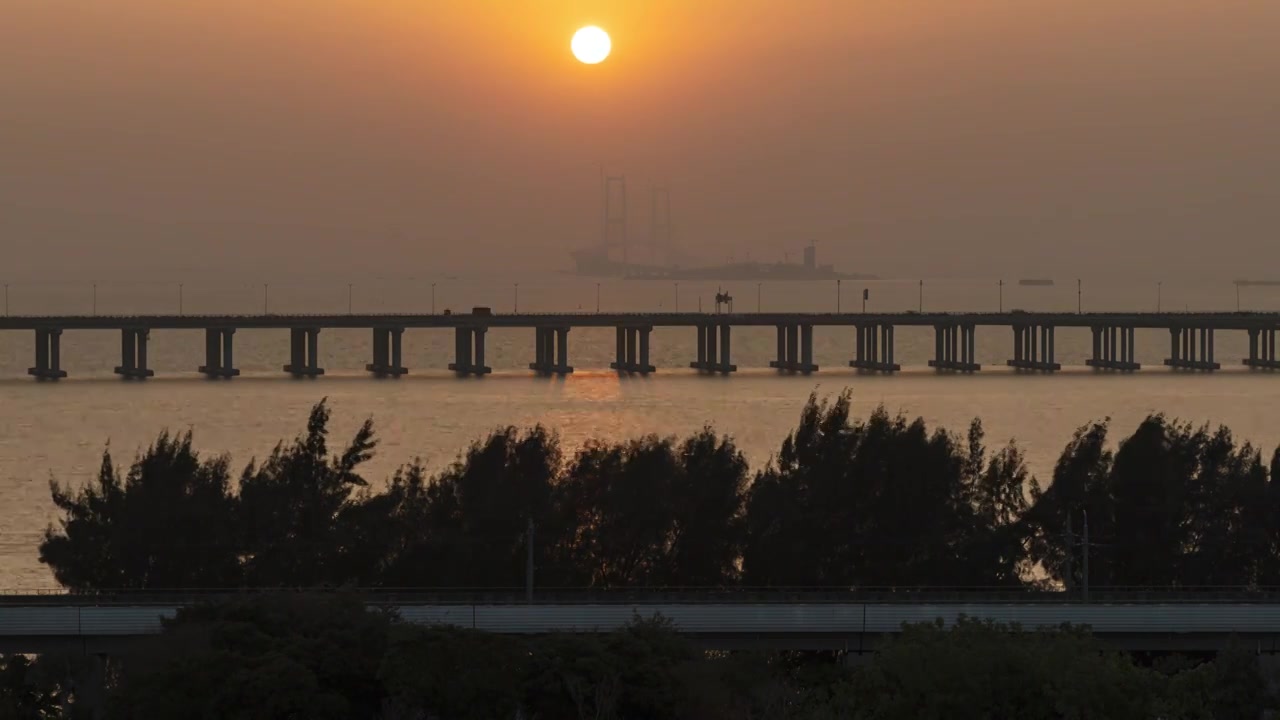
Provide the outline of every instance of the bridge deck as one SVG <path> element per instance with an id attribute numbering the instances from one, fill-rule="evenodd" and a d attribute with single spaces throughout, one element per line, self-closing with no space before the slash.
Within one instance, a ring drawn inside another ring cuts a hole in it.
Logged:
<path id="1" fill-rule="evenodd" d="M 821 326 L 851 326 L 869 324 L 888 324 L 902 326 L 972 325 L 991 326 L 1040 325 L 1063 327 L 1089 327 L 1111 325 L 1139 328 L 1193 327 L 1223 329 L 1273 328 L 1280 324 L 1280 313 L 1231 312 L 1223 313 L 1057 313 L 1026 312 L 978 313 L 673 313 L 570 313 L 473 315 L 469 314 L 337 314 L 181 315 L 14 316 L 0 317 L 0 330 L 63 329 L 116 329 L 134 327 L 153 329 L 189 329 L 228 328 L 245 329 L 402 327 L 407 328 L 449 328 L 481 325 L 493 328 L 528 328 L 544 326 L 611 327 L 631 325 L 677 327 L 722 324 L 737 326 L 770 326 L 794 324 Z"/>

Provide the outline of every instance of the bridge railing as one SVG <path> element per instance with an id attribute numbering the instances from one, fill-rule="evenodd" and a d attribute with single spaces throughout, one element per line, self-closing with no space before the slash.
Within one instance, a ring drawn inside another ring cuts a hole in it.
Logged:
<path id="1" fill-rule="evenodd" d="M 1048 589 L 997 587 L 725 587 L 535 588 L 534 604 L 589 604 L 612 605 L 651 604 L 836 604 L 861 603 L 888 604 L 954 604 L 981 603 L 1052 604 L 1085 602 L 1083 592 Z M 525 588 L 221 588 L 121 589 L 90 592 L 0 590 L 0 606 L 36 606 L 183 605 L 275 595 L 330 593 L 356 595 L 368 603 L 394 605 L 430 604 L 437 605 L 512 605 L 529 603 Z M 1091 604 L 1160 603 L 1280 603 L 1280 587 L 1203 586 L 1199 587 L 1163 587 L 1106 586 L 1090 588 L 1087 599 Z"/>

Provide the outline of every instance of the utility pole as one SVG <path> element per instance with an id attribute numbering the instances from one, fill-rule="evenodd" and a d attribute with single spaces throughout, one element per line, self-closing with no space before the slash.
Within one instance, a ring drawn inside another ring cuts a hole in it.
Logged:
<path id="1" fill-rule="evenodd" d="M 757 313 L 761 313 L 762 301 L 762 283 L 757 283 Z"/>
<path id="2" fill-rule="evenodd" d="M 269 286 L 265 282 L 263 286 L 264 290 L 264 300 L 263 313 L 264 315 L 269 314 L 269 309 L 268 300 Z"/>
<path id="3" fill-rule="evenodd" d="M 95 317 L 97 315 L 96 296 L 96 282 L 92 287 L 92 313 Z"/>
<path id="4" fill-rule="evenodd" d="M 1083 555 L 1082 570 L 1082 598 L 1084 603 L 1089 603 L 1089 557 L 1090 553 L 1089 532 L 1089 528 L 1087 510 L 1083 510 L 1083 530 L 1082 551 Z"/>
<path id="5" fill-rule="evenodd" d="M 1077 279 L 1077 295 L 1078 299 L 1077 310 L 1077 314 L 1082 314 L 1082 283 L 1081 279 Z"/>
<path id="6" fill-rule="evenodd" d="M 1241 311 L 1240 287 L 1240 283 L 1238 281 L 1235 283 L 1236 289 L 1236 298 L 1237 312 Z"/>
<path id="7" fill-rule="evenodd" d="M 841 280 L 837 278 L 837 314 L 841 312 Z"/>
<path id="8" fill-rule="evenodd" d="M 596 284 L 596 313 L 599 314 L 601 309 L 600 299 L 601 293 L 601 285 L 598 281 Z"/>
<path id="9" fill-rule="evenodd" d="M 999 304 L 998 308 L 999 312 L 1003 313 L 1003 281 L 1001 278 L 998 283 L 999 287 Z"/>
<path id="10" fill-rule="evenodd" d="M 513 304 L 513 311 L 516 315 L 519 312 L 518 307 L 518 283 L 514 283 L 513 290 L 514 295 Z"/>
<path id="11" fill-rule="evenodd" d="M 184 313 L 183 300 L 183 284 L 179 282 L 179 314 L 181 317 Z"/>
<path id="12" fill-rule="evenodd" d="M 535 573 L 534 560 L 534 548 L 535 528 L 532 516 L 528 517 L 526 540 L 526 599 L 527 603 L 532 604 L 533 600 L 534 580 Z"/>
<path id="13" fill-rule="evenodd" d="M 348 282 L 348 313 L 349 315 L 353 314 L 353 284 Z"/>
<path id="14" fill-rule="evenodd" d="M 7 282 L 4 287 L 5 295 L 4 299 L 5 301 L 5 315 L 9 317 L 9 285 Z"/>
<path id="15" fill-rule="evenodd" d="M 675 299 L 675 303 L 674 310 L 677 314 L 679 311 L 679 282 L 674 283 Z"/>
<path id="16" fill-rule="evenodd" d="M 1157 286 L 1157 313 L 1161 312 L 1162 300 L 1162 282 L 1158 281 Z"/>
<path id="17" fill-rule="evenodd" d="M 1076 549 L 1073 533 L 1072 524 L 1072 512 L 1068 510 L 1066 521 L 1066 545 L 1067 551 L 1065 555 L 1063 573 L 1065 588 L 1069 595 L 1073 592 L 1075 583 L 1073 562 Z"/>
<path id="18" fill-rule="evenodd" d="M 923 281 L 922 278 L 919 282 L 918 312 L 923 312 Z"/>
<path id="19" fill-rule="evenodd" d="M 431 314 L 436 314 L 436 283 L 432 282 L 431 285 Z"/>

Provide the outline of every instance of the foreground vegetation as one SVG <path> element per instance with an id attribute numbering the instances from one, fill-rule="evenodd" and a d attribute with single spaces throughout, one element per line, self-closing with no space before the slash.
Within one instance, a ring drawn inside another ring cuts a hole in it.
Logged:
<path id="1" fill-rule="evenodd" d="M 162 434 L 124 470 L 106 452 L 97 478 L 78 489 L 52 483 L 61 518 L 40 543 L 40 559 L 73 592 L 194 588 L 509 588 L 523 585 L 531 548 L 539 587 L 983 586 L 1013 589 L 1081 583 L 1086 525 L 1092 586 L 1280 586 L 1280 458 L 1236 442 L 1226 428 L 1193 427 L 1155 414 L 1114 445 L 1106 420 L 1083 427 L 1067 442 L 1046 488 L 1030 476 L 1016 444 L 989 451 L 977 420 L 963 437 L 882 411 L 855 420 L 845 394 L 828 402 L 813 397 L 768 466 L 752 472 L 732 441 L 707 429 L 688 437 L 590 443 L 569 455 L 545 428 L 496 430 L 434 476 L 414 461 L 383 483 L 362 474 L 378 443 L 370 421 L 344 447 L 331 447 L 326 404 L 313 408 L 304 433 L 236 473 L 229 458 L 198 453 L 190 434 Z M 473 718 L 1255 718 L 1274 703 L 1254 656 L 1242 650 L 1207 658 L 1133 658 L 1105 651 L 1083 628 L 1031 633 L 981 622 L 910 627 L 869 660 L 811 653 L 706 653 L 693 648 L 659 618 L 641 619 L 610 635 L 512 638 L 404 624 L 343 594 L 289 592 L 185 609 L 162 635 L 110 660 L 105 699 L 87 699 L 93 660 L 83 656 L 0 659 L 0 718 L 69 718 L 105 704 L 113 717 L 466 719 Z"/>
<path id="2" fill-rule="evenodd" d="M 1081 427 L 1062 452 L 1047 489 L 1030 477 L 1016 444 L 989 452 L 978 420 L 963 437 L 878 410 L 865 420 L 852 418 L 846 394 L 828 402 L 812 398 L 771 463 L 753 474 L 732 441 L 707 429 L 683 439 L 651 437 L 622 442 L 594 441 L 566 458 L 557 437 L 543 428 L 501 429 L 474 444 L 448 468 L 432 477 L 415 461 L 384 482 L 371 483 L 361 472 L 378 445 L 371 420 L 343 448 L 331 449 L 325 403 L 312 409 L 305 433 L 235 475 L 229 457 L 200 455 L 190 434 L 161 436 L 123 471 L 106 452 L 97 479 L 76 490 L 53 483 L 53 499 L 63 516 L 42 541 L 39 555 L 65 587 L 78 592 L 142 588 L 319 587 L 518 587 L 523 585 L 530 536 L 539 587 L 768 586 L 1000 586 L 1069 585 L 1081 580 L 1084 526 L 1089 525 L 1090 582 L 1095 586 L 1280 586 L 1280 462 L 1273 456 L 1269 469 L 1256 447 L 1237 443 L 1226 428 L 1195 427 L 1155 415 L 1112 448 L 1107 421 Z"/>
<path id="3" fill-rule="evenodd" d="M 306 718 L 310 720 L 514 720 L 518 718 L 719 720 L 936 719 L 1163 718 L 1170 720 L 1256 718 L 1274 704 L 1254 656 L 1231 649 L 1210 663 L 1175 657 L 1148 668 L 1099 645 L 1086 631 L 1070 628 L 1039 632 L 967 620 L 948 630 L 932 624 L 909 626 L 864 665 L 853 667 L 836 655 L 784 653 L 701 653 L 659 619 L 640 619 L 612 634 L 511 638 L 458 629 L 407 625 L 348 596 L 285 594 L 190 608 L 168 623 L 163 634 L 112 660 L 104 705 L 108 717 L 193 720 L 232 718 Z M 14 657 L 0 676 L 0 718 L 70 718 L 87 712 L 73 691 L 76 667 L 50 657 L 35 665 Z"/>

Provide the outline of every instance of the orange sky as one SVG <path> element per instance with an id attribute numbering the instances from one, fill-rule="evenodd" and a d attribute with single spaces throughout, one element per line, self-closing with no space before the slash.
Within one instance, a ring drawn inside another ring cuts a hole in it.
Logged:
<path id="1" fill-rule="evenodd" d="M 848 269 L 906 275 L 1024 273 L 1246 274 L 1252 264 L 1279 261 L 1280 97 L 1280 3 L 1257 0 L 612 0 L 225 0 L 203 3 L 144 0 L 81 3 L 0 0 L 0 248 L 12 273 L 54 273 L 49 260 L 80 257 L 85 268 L 167 273 L 201 265 L 247 275 L 288 259 L 300 273 L 394 272 L 410 264 L 463 272 L 504 258 L 510 267 L 564 268 L 567 251 L 598 236 L 598 162 L 629 176 L 634 237 L 647 235 L 648 183 L 667 180 L 681 244 L 706 259 L 774 257 L 817 239 L 826 258 Z M 567 53 L 570 34 L 583 24 L 598 24 L 612 33 L 615 53 L 600 66 L 581 66 Z"/>

